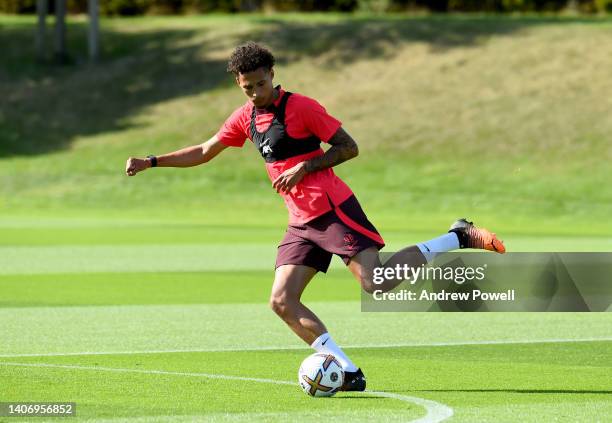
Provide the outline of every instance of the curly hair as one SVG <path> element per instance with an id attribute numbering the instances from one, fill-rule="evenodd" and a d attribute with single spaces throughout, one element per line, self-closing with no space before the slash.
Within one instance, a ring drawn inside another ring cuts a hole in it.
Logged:
<path id="1" fill-rule="evenodd" d="M 251 72 L 263 67 L 271 70 L 275 63 L 275 59 L 271 52 L 267 48 L 252 41 L 248 41 L 247 43 L 238 46 L 231 55 L 228 63 L 227 70 L 235 75 Z"/>

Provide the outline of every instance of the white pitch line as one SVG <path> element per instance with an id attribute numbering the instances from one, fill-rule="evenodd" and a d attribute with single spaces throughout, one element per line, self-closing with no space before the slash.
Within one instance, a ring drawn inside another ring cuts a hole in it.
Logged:
<path id="1" fill-rule="evenodd" d="M 103 355 L 155 354 L 170 353 L 225 352 L 268 351 L 301 350 L 307 350 L 311 348 L 304 346 L 265 346 L 261 347 L 233 348 L 231 347 L 225 348 L 182 349 L 148 350 L 116 351 L 106 351 L 98 352 L 92 351 L 76 352 L 54 353 L 33 353 L 11 354 L 0 354 L 0 358 L 39 357 L 72 356 Z M 342 345 L 344 349 L 368 348 L 372 349 L 385 348 L 420 347 L 470 346 L 471 345 L 502 345 L 525 344 L 550 343 L 570 343 L 589 342 L 612 341 L 612 338 L 585 338 L 581 339 L 549 339 L 527 340 L 496 340 L 474 341 L 441 342 L 427 343 L 402 343 L 375 345 L 360 344 L 354 345 Z"/>
<path id="2" fill-rule="evenodd" d="M 233 380 L 271 384 L 296 386 L 297 384 L 293 382 L 262 378 L 255 378 L 204 373 L 178 372 L 155 370 L 99 367 L 71 365 L 65 365 L 41 363 L 26 363 L 0 362 L 0 365 L 24 367 L 59 368 L 65 369 L 88 370 L 112 372 L 129 373 L 198 377 L 227 380 Z M 454 412 L 452 408 L 448 406 L 434 401 L 421 398 L 380 391 L 366 391 L 364 393 L 381 397 L 398 400 L 415 404 L 421 406 L 427 411 L 424 417 L 411 421 L 411 423 L 439 423 L 453 416 Z"/>
<path id="3" fill-rule="evenodd" d="M 407 396 L 393 393 L 389 393 L 382 391 L 365 391 L 371 394 L 381 397 L 396 399 L 402 401 L 411 402 L 421 406 L 427 410 L 427 414 L 421 418 L 411 421 L 411 423 L 426 423 L 441 422 L 453 416 L 454 410 L 450 407 L 444 404 L 418 397 Z"/>
<path id="4" fill-rule="evenodd" d="M 148 374 L 171 375 L 202 377 L 216 379 L 237 380 L 244 381 L 293 385 L 293 383 L 286 381 L 280 381 L 271 379 L 259 378 L 255 378 L 236 376 L 220 375 L 204 373 L 178 372 L 155 370 L 115 368 L 92 366 L 65 365 L 42 363 L 26 363 L 0 362 L 0 365 L 31 367 L 62 368 L 66 369 L 89 370 L 93 370 L 115 372 L 123 372 Z"/>

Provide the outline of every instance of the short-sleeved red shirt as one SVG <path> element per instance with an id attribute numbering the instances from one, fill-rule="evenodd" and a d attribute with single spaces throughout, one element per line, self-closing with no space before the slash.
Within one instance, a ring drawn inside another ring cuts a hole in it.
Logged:
<path id="1" fill-rule="evenodd" d="M 330 168 L 308 174 L 287 194 L 281 193 L 289 212 L 289 224 L 303 224 L 331 210 L 330 199 L 333 204 L 338 205 L 353 195 L 351 190 Z M 287 133 L 290 137 L 297 139 L 305 139 L 314 135 L 324 142 L 328 142 L 341 126 L 341 122 L 328 114 L 323 106 L 313 99 L 299 94 L 294 93 L 288 98 L 285 115 L 285 125 Z M 246 139 L 250 139 L 250 128 L 253 104 L 248 100 L 244 105 L 234 111 L 216 134 L 217 139 L 224 144 L 229 146 L 242 147 Z M 271 181 L 275 180 L 280 174 L 299 163 L 324 154 L 321 148 L 315 151 L 266 164 L 266 170 Z M 256 129 L 261 132 L 265 131 L 274 118 L 274 113 L 258 109 L 256 119 Z M 278 106 L 285 92 L 281 87 L 279 98 L 273 103 Z"/>

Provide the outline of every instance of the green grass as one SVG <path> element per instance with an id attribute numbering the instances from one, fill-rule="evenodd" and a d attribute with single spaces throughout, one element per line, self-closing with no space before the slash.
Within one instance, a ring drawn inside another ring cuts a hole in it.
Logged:
<path id="1" fill-rule="evenodd" d="M 12 298 L 15 302 L 0 310 L 4 326 L 3 343 L 0 349 L 0 381 L 5 388 L 2 401 L 76 401 L 80 420 L 113 418 L 128 421 L 178 420 L 261 421 L 282 421 L 309 418 L 333 418 L 339 421 L 408 420 L 424 416 L 425 410 L 417 404 L 365 394 L 340 394 L 331 400 L 313 400 L 303 396 L 298 387 L 241 380 L 211 379 L 207 374 L 292 381 L 299 362 L 309 352 L 266 307 L 269 273 L 241 272 L 186 274 L 89 274 L 3 278 L 0 288 L 4 298 Z M 609 339 L 610 315 L 602 313 L 584 314 L 466 314 L 360 313 L 356 286 L 350 287 L 348 273 L 336 271 L 331 278 L 316 278 L 306 297 L 309 305 L 320 314 L 353 359 L 368 372 L 370 389 L 432 400 L 454 408 L 454 421 L 535 421 L 554 414 L 561 421 L 599 421 L 612 411 L 610 375 L 612 364 L 608 351 L 612 341 L 530 343 L 537 340 L 558 339 L 561 326 L 566 339 Z M 480 341 L 511 342 L 497 345 L 468 345 Z M 181 350 L 185 352 L 138 353 L 138 351 Z M 24 357 L 20 354 L 43 354 L 38 357 Z M 404 347 L 379 347 L 396 344 Z"/>
<path id="2" fill-rule="evenodd" d="M 244 99 L 224 70 L 227 56 L 236 43 L 251 38 L 269 43 L 279 58 L 275 78 L 287 88 L 315 97 L 338 117 L 360 145 L 362 156 L 336 169 L 355 191 L 376 224 L 384 228 L 438 232 L 454 216 L 467 215 L 507 233 L 598 236 L 611 234 L 612 195 L 607 164 L 612 157 L 609 114 L 611 86 L 607 71 L 612 66 L 610 46 L 611 20 L 604 18 L 497 17 L 477 16 L 438 17 L 310 15 L 102 19 L 103 54 L 99 65 L 86 65 L 84 19 L 71 18 L 68 33 L 74 64 L 63 67 L 36 63 L 26 45 L 32 45 L 34 18 L 0 17 L 0 42 L 8 47 L 0 60 L 2 106 L 0 112 L 0 215 L 99 216 L 98 210 L 120 217 L 185 218 L 213 224 L 281 226 L 285 219 L 282 201 L 274 195 L 253 146 L 228 150 L 208 166 L 186 170 L 155 170 L 128 180 L 122 172 L 127 156 L 167 152 L 207 139 Z"/>
<path id="3" fill-rule="evenodd" d="M 466 215 L 501 234 L 509 251 L 612 251 L 611 124 L 609 116 L 612 21 L 608 19 L 468 16 L 445 17 L 294 15 L 102 19 L 102 59 L 98 65 L 85 64 L 85 20 L 71 17 L 68 43 L 74 62 L 64 68 L 32 59 L 34 18 L 0 16 L 0 314 L 0 401 L 76 401 L 79 421 L 143 422 L 336 420 L 341 421 L 407 421 L 427 415 L 419 397 L 453 408 L 453 421 L 604 421 L 612 412 L 611 313 L 361 313 L 358 285 L 337 258 L 327 276 L 317 276 L 304 294 L 305 302 L 323 319 L 336 340 L 367 373 L 370 388 L 405 400 L 366 394 L 340 394 L 329 400 L 313 400 L 301 393 L 294 379 L 300 362 L 310 351 L 268 308 L 276 245 L 283 235 L 286 216 L 281 200 L 275 196 L 253 146 L 227 151 L 209 165 L 194 169 L 157 169 L 129 179 L 122 174 L 127 156 L 166 152 L 207 138 L 244 99 L 224 71 L 226 57 L 237 42 L 252 38 L 266 41 L 278 55 L 277 79 L 284 87 L 318 98 L 358 141 L 362 155 L 336 169 L 354 190 L 391 251 L 440 234 L 456 216 Z M 215 378 L 210 375 L 270 379 L 290 384 Z"/>
<path id="4" fill-rule="evenodd" d="M 375 393 L 339 394 L 331 400 L 314 400 L 305 396 L 294 381 L 297 367 L 310 350 L 272 313 L 267 304 L 271 284 L 274 243 L 257 244 L 273 232 L 244 231 L 242 243 L 231 237 L 214 240 L 225 228 L 191 228 L 203 237 L 200 243 L 188 238 L 184 244 L 171 243 L 181 225 L 160 226 L 160 239 L 128 243 L 149 227 L 118 220 L 119 233 L 102 235 L 105 217 L 96 223 L 90 220 L 74 221 L 75 229 L 60 219 L 41 221 L 21 219 L 3 221 L 6 228 L 24 228 L 38 236 L 34 242 L 9 231 L 0 254 L 0 320 L 3 324 L 0 352 L 0 401 L 77 401 L 78 421 L 279 421 L 322 418 L 344 421 L 406 421 L 425 416 L 427 411 L 418 401 L 429 400 L 453 408 L 453 421 L 539 421 L 555 416 L 558 421 L 601 421 L 612 412 L 610 313 L 360 313 L 359 286 L 338 261 L 326 276 L 316 276 L 303 299 L 326 323 L 337 341 L 366 372 L 370 388 L 385 395 L 400 395 L 402 399 L 382 397 Z M 518 239 L 526 246 L 534 246 L 526 236 Z M 237 268 L 231 254 L 237 255 L 243 267 Z M 278 384 L 247 379 L 261 378 L 284 383 Z M 61 227 L 72 229 L 61 239 Z"/>
<path id="5" fill-rule="evenodd" d="M 255 299 L 264 303 L 269 294 L 271 274 L 270 270 L 263 271 L 223 272 L 174 272 L 152 273 L 143 278 L 141 273 L 57 274 L 23 275 L 0 275 L 0 292 L 10 292 L 11 295 L 0 300 L 0 305 L 12 307 L 25 307 L 41 305 L 55 305 L 164 304 L 199 304 L 204 300 L 208 303 L 247 303 Z M 337 270 L 332 272 L 315 285 L 319 287 L 312 290 L 305 296 L 310 300 L 345 301 L 360 299 L 358 285 L 347 273 Z M 233 294 L 229 297 L 221 286 L 231 286 Z M 96 295 L 93 299 L 87 290 L 88 286 L 96 289 Z M 82 284 L 84 280 L 88 281 L 86 285 Z"/>
<path id="6" fill-rule="evenodd" d="M 14 387 L 41 386 L 30 390 L 39 399 L 50 398 L 45 391 L 50 386 L 56 389 L 55 399 L 72 398 L 81 401 L 80 417 L 129 417 L 138 411 L 141 416 L 170 415 L 201 416 L 202 404 L 210 413 L 209 417 L 243 421 L 265 416 L 268 421 L 285 421 L 308 417 L 366 420 L 370 419 L 406 421 L 424 415 L 423 410 L 413 404 L 369 395 L 340 395 L 331 400 L 313 400 L 306 398 L 296 388 L 251 382 L 226 381 L 194 376 L 164 375 L 96 371 L 94 367 L 101 367 L 141 371 L 165 369 L 170 372 L 202 373 L 271 378 L 286 381 L 305 352 L 241 352 L 195 353 L 57 358 L 44 358 L 45 363 L 82 366 L 90 369 L 71 369 L 7 366 Z M 584 365 L 584 357 L 599 356 L 609 348 L 610 343 L 577 343 L 570 346 L 537 344 L 504 346 L 484 346 L 440 347 L 425 351 L 421 348 L 363 349 L 349 351 L 370 370 L 373 389 L 428 398 L 448 404 L 455 409 L 455 421 L 535 421 L 539 418 L 556 415 L 559 421 L 596 421 L 611 411 L 609 397 L 612 387 L 604 373 L 611 365 L 609 358 Z M 103 396 L 107 400 L 102 404 L 91 401 L 91 391 Z M 40 382 L 40 372 L 46 373 L 44 388 Z M 26 359 L 23 363 L 38 363 L 40 359 Z M 510 353 L 516 359 L 512 362 L 505 361 Z M 272 367 L 255 363 L 276 363 Z M 432 362 L 436 363 L 435 371 L 430 367 Z M 585 407 L 577 412 L 581 404 Z"/>

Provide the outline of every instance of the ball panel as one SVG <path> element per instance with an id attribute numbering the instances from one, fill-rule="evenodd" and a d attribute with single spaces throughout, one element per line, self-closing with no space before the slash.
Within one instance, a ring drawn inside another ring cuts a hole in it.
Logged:
<path id="1" fill-rule="evenodd" d="M 314 353 L 305 359 L 300 366 L 298 373 L 298 382 L 306 394 L 316 397 L 328 397 L 334 395 L 340 388 L 344 381 L 344 372 L 340 364 L 332 354 Z"/>

